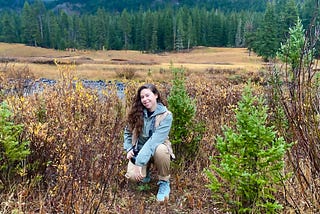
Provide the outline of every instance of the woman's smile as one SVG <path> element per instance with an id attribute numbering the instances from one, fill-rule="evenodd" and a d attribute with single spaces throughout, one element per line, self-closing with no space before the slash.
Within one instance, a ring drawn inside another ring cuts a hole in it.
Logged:
<path id="1" fill-rule="evenodd" d="M 158 95 L 154 94 L 150 89 L 143 89 L 140 93 L 141 102 L 146 109 L 151 112 L 155 110 L 157 106 L 157 101 Z"/>

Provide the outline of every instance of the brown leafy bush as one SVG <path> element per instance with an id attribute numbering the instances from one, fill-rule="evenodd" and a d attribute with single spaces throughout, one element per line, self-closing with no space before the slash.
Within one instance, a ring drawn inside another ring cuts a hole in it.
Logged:
<path id="1" fill-rule="evenodd" d="M 18 67 L 13 64 L 5 64 L 4 66 L 0 68 L 1 78 L 0 77 L 1 83 L 1 89 L 3 90 L 7 92 L 5 93 L 14 93 L 20 95 L 20 96 L 24 94 L 24 89 L 29 86 L 31 82 L 34 78 L 34 74 L 33 74 L 28 66 Z"/>
<path id="2" fill-rule="evenodd" d="M 130 80 L 134 78 L 132 77 L 134 77 L 137 70 L 135 68 L 131 67 L 130 67 L 126 66 L 128 67 L 123 67 L 120 69 L 115 71 L 116 73 L 117 78 L 123 79 L 127 79 Z"/>
<path id="3" fill-rule="evenodd" d="M 32 153 L 29 159 L 30 166 L 29 177 L 42 177 L 41 185 L 46 191 L 42 193 L 43 206 L 41 212 L 54 213 L 52 212 L 78 213 L 82 210 L 92 213 L 100 208 L 102 202 L 108 201 L 111 205 L 113 195 L 117 185 L 121 182 L 122 156 L 122 139 L 121 135 L 123 127 L 123 108 L 116 92 L 116 88 L 111 86 L 100 94 L 83 88 L 81 84 L 70 79 L 66 79 L 72 71 L 61 71 L 65 74 L 57 86 L 53 88 L 48 88 L 41 93 L 37 93 L 28 97 L 13 97 L 9 99 L 16 116 L 15 120 L 25 124 L 26 128 L 25 137 L 29 139 Z M 31 203 L 25 203 L 24 210 L 31 210 Z M 28 197 L 37 197 L 31 195 Z"/>
<path id="4" fill-rule="evenodd" d="M 218 85 L 212 84 L 211 80 L 207 79 L 201 79 L 197 80 L 191 79 L 187 79 L 187 86 L 190 96 L 195 98 L 197 104 L 196 121 L 201 122 L 205 122 L 206 131 L 201 142 L 198 152 L 199 156 L 194 163 L 198 165 L 197 170 L 201 170 L 203 167 L 207 166 L 209 160 L 208 156 L 212 155 L 215 151 L 214 146 L 215 137 L 217 134 L 221 134 L 221 126 L 226 124 L 231 125 L 229 121 L 232 121 L 234 117 L 233 109 L 240 98 L 242 93 L 243 85 L 229 85 L 226 81 L 224 85 L 222 84 Z"/>

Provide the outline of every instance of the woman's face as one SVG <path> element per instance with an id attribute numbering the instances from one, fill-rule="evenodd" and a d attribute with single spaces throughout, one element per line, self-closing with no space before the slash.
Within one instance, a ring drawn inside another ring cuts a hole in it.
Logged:
<path id="1" fill-rule="evenodd" d="M 140 93 L 141 102 L 146 109 L 150 112 L 156 111 L 155 110 L 157 106 L 157 101 L 158 95 L 153 93 L 150 89 L 142 89 Z"/>

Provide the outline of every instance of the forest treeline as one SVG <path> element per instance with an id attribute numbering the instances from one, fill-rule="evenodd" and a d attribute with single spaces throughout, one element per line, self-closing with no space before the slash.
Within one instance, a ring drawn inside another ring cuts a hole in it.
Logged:
<path id="1" fill-rule="evenodd" d="M 36 0 L 32 3 L 25 2 L 21 12 L 17 13 L 11 10 L 5 10 L 0 13 L 0 42 L 23 43 L 28 45 L 44 47 L 64 50 L 68 48 L 83 49 L 94 49 L 98 50 L 107 49 L 119 50 L 128 49 L 152 52 L 170 51 L 174 50 L 181 51 L 197 46 L 236 47 L 246 47 L 267 59 L 274 56 L 280 45 L 286 38 L 289 30 L 297 21 L 297 17 L 301 18 L 305 27 L 307 27 L 314 12 L 315 0 L 306 0 L 303 4 L 299 4 L 294 0 L 280 0 L 268 3 L 264 12 L 245 11 L 233 12 L 224 12 L 218 9 L 208 9 L 204 7 L 189 7 L 185 6 L 177 8 L 169 7 L 157 10 L 144 10 L 130 11 L 126 9 L 120 12 L 111 12 L 104 9 L 99 9 L 95 12 L 90 14 L 69 14 L 64 11 L 55 12 L 47 8 L 43 1 Z"/>

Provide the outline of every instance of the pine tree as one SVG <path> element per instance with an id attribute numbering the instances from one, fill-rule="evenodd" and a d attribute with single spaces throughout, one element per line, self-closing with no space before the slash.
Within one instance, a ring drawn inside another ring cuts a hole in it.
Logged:
<path id="1" fill-rule="evenodd" d="M 109 22 L 109 17 L 106 12 L 102 9 L 98 9 L 96 16 L 92 17 L 93 19 L 93 34 L 94 48 L 100 50 L 107 48 L 108 50 L 108 42 L 109 38 L 108 27 L 107 23 Z"/>
<path id="2" fill-rule="evenodd" d="M 56 16 L 52 13 L 54 12 L 49 12 L 47 16 L 47 33 L 48 31 L 47 39 L 47 43 L 48 47 L 58 49 L 59 47 L 59 27 Z"/>
<path id="3" fill-rule="evenodd" d="M 1 183 L 4 183 L 8 188 L 10 182 L 17 179 L 18 172 L 23 171 L 23 167 L 22 163 L 30 153 L 29 145 L 29 141 L 22 141 L 20 136 L 23 130 L 23 125 L 15 124 L 12 120 L 12 113 L 9 108 L 6 102 L 2 102 L 0 106 L 0 177 Z"/>
<path id="4" fill-rule="evenodd" d="M 245 42 L 244 43 L 245 47 L 247 47 L 249 54 L 250 55 L 253 48 L 254 48 L 254 44 L 257 37 L 256 34 L 256 23 L 261 23 L 261 13 L 249 13 L 246 18 L 244 26 L 244 38 Z"/>
<path id="5" fill-rule="evenodd" d="M 181 18 L 178 18 L 177 23 L 176 33 L 175 46 L 175 50 L 179 52 L 180 51 L 184 49 L 184 30 L 183 23 Z"/>
<path id="6" fill-rule="evenodd" d="M 188 38 L 186 38 L 187 42 L 187 49 L 190 50 L 190 49 L 193 45 L 193 41 L 195 36 L 194 31 L 193 25 L 192 18 L 191 16 L 188 16 L 187 29 L 186 37 Z"/>
<path id="7" fill-rule="evenodd" d="M 34 4 L 32 6 L 33 14 L 35 18 L 37 27 L 35 33 L 34 37 L 36 41 L 35 45 L 43 46 L 43 43 L 45 39 L 44 37 L 45 33 L 44 30 L 46 29 L 44 28 L 45 22 L 44 24 L 45 20 L 46 9 L 43 1 L 39 0 L 35 0 Z"/>
<path id="8" fill-rule="evenodd" d="M 265 61 L 267 61 L 275 57 L 277 51 L 280 46 L 280 41 L 278 37 L 278 22 L 277 17 L 275 13 L 275 8 L 274 4 L 270 3 L 268 3 L 263 22 L 262 23 L 256 34 L 255 42 L 253 46 L 253 50 L 260 56 L 262 56 Z"/>
<path id="9" fill-rule="evenodd" d="M 236 13 L 231 13 L 227 18 L 226 23 L 228 24 L 225 27 L 225 29 L 227 33 L 227 41 L 226 45 L 229 46 L 233 47 L 235 46 L 236 36 L 238 24 L 238 17 Z"/>
<path id="10" fill-rule="evenodd" d="M 174 49 L 174 45 L 173 47 L 174 41 L 174 23 L 173 12 L 172 8 L 166 8 L 165 10 L 162 18 L 163 22 L 160 22 L 162 31 L 160 34 L 162 33 L 163 35 L 163 44 L 164 50 L 168 50 L 169 51 Z"/>
<path id="11" fill-rule="evenodd" d="M 153 19 L 154 18 L 153 14 L 149 9 L 144 16 L 143 25 L 143 33 L 142 33 L 144 41 L 144 50 L 151 50 L 152 33 Z"/>
<path id="12" fill-rule="evenodd" d="M 295 0 L 282 0 L 278 2 L 275 13 L 278 14 L 279 20 L 279 29 L 278 33 L 279 33 L 278 37 L 281 38 L 281 42 L 284 42 L 289 35 L 289 28 L 293 27 L 295 24 L 298 18 L 298 11 L 297 6 L 295 2 Z"/>
<path id="13" fill-rule="evenodd" d="M 21 38 L 22 36 L 22 42 L 29 45 L 34 45 L 35 41 L 34 42 L 35 38 L 34 37 L 37 27 L 36 23 L 37 23 L 35 18 L 32 13 L 32 10 L 28 2 L 26 1 L 24 5 L 22 10 L 21 21 L 22 29 L 22 33 Z"/>
<path id="14" fill-rule="evenodd" d="M 174 150 L 177 155 L 177 161 L 178 165 L 182 161 L 189 161 L 196 156 L 197 151 L 198 147 L 199 139 L 202 139 L 201 135 L 204 133 L 204 129 L 201 123 L 195 124 L 194 119 L 196 112 L 196 105 L 195 101 L 188 95 L 185 84 L 185 70 L 182 68 L 172 68 L 173 77 L 172 82 L 172 88 L 168 97 L 169 108 L 173 115 L 174 119 L 171 130 L 170 135 L 170 141 L 172 142 Z"/>
<path id="15" fill-rule="evenodd" d="M 201 24 L 200 12 L 198 8 L 194 8 L 191 12 L 192 19 L 193 23 L 194 33 L 195 34 L 194 39 L 194 45 L 196 46 L 200 44 L 201 40 L 199 35 Z"/>
<path id="16" fill-rule="evenodd" d="M 235 47 L 242 47 L 243 43 L 243 32 L 242 27 L 243 23 L 241 22 L 243 22 L 241 18 L 240 18 L 238 23 L 236 35 L 235 40 Z"/>
<path id="17" fill-rule="evenodd" d="M 306 66 L 310 64 L 313 56 L 313 52 L 307 53 L 302 53 L 301 50 L 303 50 L 305 43 L 306 38 L 305 37 L 305 32 L 302 23 L 302 21 L 298 18 L 295 26 L 289 29 L 289 37 L 285 43 L 280 45 L 282 46 L 281 47 L 277 53 L 277 57 L 283 62 L 289 65 L 290 65 L 289 80 L 290 82 L 297 79 L 298 76 L 300 71 L 299 72 L 299 68 L 301 62 L 303 66 Z"/>
<path id="18" fill-rule="evenodd" d="M 281 174 L 284 166 L 284 157 L 286 150 L 292 145 L 286 143 L 282 137 L 279 137 L 273 126 L 267 126 L 268 109 L 262 97 L 254 96 L 250 84 L 245 89 L 242 95 L 242 99 L 238 102 L 238 106 L 235 110 L 236 116 L 236 120 L 233 129 L 229 127 L 223 127 L 224 137 L 217 135 L 217 149 L 219 154 L 211 159 L 210 169 L 205 170 L 210 182 L 208 186 L 217 202 L 225 203 L 225 211 L 235 213 L 278 213 L 282 207 L 276 200 L 276 185 L 280 185 L 284 178 Z"/>
<path id="19" fill-rule="evenodd" d="M 68 15 L 63 11 L 61 11 L 57 16 L 58 32 L 59 39 L 58 40 L 58 45 L 59 49 L 63 49 L 71 47 L 70 42 L 69 34 L 70 30 L 70 23 L 71 21 Z"/>
<path id="20" fill-rule="evenodd" d="M 82 49 L 89 49 L 93 47 L 93 28 L 92 30 L 93 25 L 92 20 L 89 15 L 86 15 L 82 17 L 80 24 L 80 30 L 79 28 L 80 36 L 80 42 L 79 42 L 81 50 Z"/>
<path id="21" fill-rule="evenodd" d="M 128 10 L 124 9 L 121 14 L 120 19 L 120 27 L 123 33 L 124 41 L 124 48 L 125 50 L 129 49 L 129 40 L 131 35 L 130 35 L 132 30 L 132 26 L 130 18 L 131 17 L 127 11 Z"/>
<path id="22" fill-rule="evenodd" d="M 124 44 L 122 40 L 123 39 L 123 35 L 121 30 L 119 27 L 119 17 L 115 16 L 114 15 L 112 19 L 109 19 L 110 33 L 110 38 L 109 42 L 110 46 L 110 49 L 116 50 L 120 50 L 123 48 Z"/>
<path id="23" fill-rule="evenodd" d="M 134 13 L 133 20 L 134 26 L 133 30 L 132 35 L 133 48 L 137 50 L 144 50 L 144 43 L 143 28 L 144 13 L 141 8 L 135 15 Z"/>
<path id="24" fill-rule="evenodd" d="M 152 52 L 157 52 L 158 48 L 158 30 L 159 32 L 158 25 L 158 17 L 156 17 L 153 22 L 152 31 L 151 43 L 151 47 L 150 47 Z M 155 15 L 157 15 L 156 13 Z"/>
<path id="25" fill-rule="evenodd" d="M 199 45 L 208 46 L 209 46 L 208 39 L 208 33 L 207 33 L 211 26 L 208 25 L 209 21 L 209 14 L 203 7 L 199 12 L 199 19 L 200 27 L 198 33 L 197 31 L 197 35 L 201 38 L 200 39 Z"/>
<path id="26" fill-rule="evenodd" d="M 10 14 L 9 12 L 3 12 L 5 13 L 1 16 L 0 23 L 1 21 L 0 28 L 0 41 L 10 43 L 17 42 L 16 31 L 15 25 L 13 17 L 14 17 L 14 14 Z"/>

